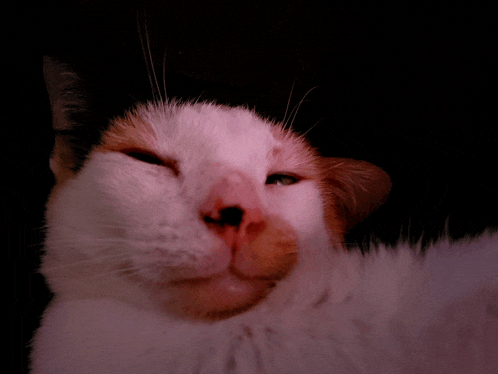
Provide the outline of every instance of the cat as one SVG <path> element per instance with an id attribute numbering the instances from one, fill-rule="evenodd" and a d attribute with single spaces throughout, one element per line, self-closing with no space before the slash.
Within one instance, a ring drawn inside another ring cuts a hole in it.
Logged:
<path id="1" fill-rule="evenodd" d="M 88 154 L 80 158 L 70 131 L 78 126 L 73 117 L 86 103 L 77 90 L 79 79 L 65 64 L 46 58 L 44 69 L 57 134 L 50 164 L 56 180 L 46 208 L 47 235 L 41 270 L 55 295 L 32 342 L 31 374 L 66 373 L 138 373 L 142 374 L 193 373 L 498 373 L 498 235 L 486 234 L 476 240 L 453 243 L 444 240 L 430 247 L 425 256 L 403 244 L 393 249 L 381 245 L 364 256 L 359 250 L 345 251 L 342 242 L 347 231 L 382 205 L 391 190 L 391 178 L 380 168 L 364 161 L 323 157 L 285 125 L 266 120 L 247 108 L 222 106 L 211 102 L 156 101 L 140 104 L 114 119 Z"/>

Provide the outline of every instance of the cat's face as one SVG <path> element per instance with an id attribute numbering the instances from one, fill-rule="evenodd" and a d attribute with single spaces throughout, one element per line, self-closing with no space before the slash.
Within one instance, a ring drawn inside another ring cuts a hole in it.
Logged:
<path id="1" fill-rule="evenodd" d="M 310 259 L 319 258 L 339 247 L 343 230 L 379 205 L 389 191 L 387 175 L 368 163 L 321 158 L 298 136 L 259 117 L 249 110 L 205 104 L 173 104 L 151 104 L 142 106 L 113 121 L 100 142 L 90 153 L 83 167 L 75 174 L 69 168 L 68 151 L 58 142 L 51 162 L 57 181 L 48 205 L 47 213 L 48 235 L 43 271 L 55 293 L 63 297 L 110 297 L 140 304 L 152 304 L 166 312 L 199 318 L 221 318 L 242 312 L 258 304 L 295 273 L 311 265 Z M 385 183 L 380 190 L 370 189 L 366 197 L 362 184 L 374 181 Z M 352 218 L 337 217 L 347 210 L 352 213 Z"/>
<path id="2" fill-rule="evenodd" d="M 143 106 L 125 118 L 115 120 L 113 126 L 103 137 L 102 144 L 94 149 L 83 169 L 54 194 L 48 213 L 50 224 L 56 220 L 61 224 L 51 230 L 74 244 L 72 251 L 90 261 L 106 258 L 113 262 L 115 273 L 140 283 L 152 292 L 166 292 L 181 300 L 182 308 L 197 313 L 211 313 L 246 308 L 259 300 L 295 266 L 299 248 L 329 248 L 329 240 L 323 218 L 322 200 L 318 186 L 319 177 L 315 154 L 304 142 L 293 134 L 262 120 L 250 111 L 204 104 L 182 105 Z"/>

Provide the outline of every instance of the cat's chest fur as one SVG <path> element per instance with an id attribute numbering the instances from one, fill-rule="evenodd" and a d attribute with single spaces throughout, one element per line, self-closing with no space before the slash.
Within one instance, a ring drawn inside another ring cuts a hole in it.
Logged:
<path id="1" fill-rule="evenodd" d="M 401 253 L 395 254 L 382 250 L 379 256 L 362 257 L 358 254 L 339 256 L 318 272 L 311 283 L 292 281 L 270 294 L 266 300 L 246 312 L 224 320 L 211 322 L 184 320 L 154 311 L 132 306 L 109 298 L 73 300 L 55 303 L 47 312 L 44 325 L 38 333 L 37 354 L 46 360 L 40 360 L 39 372 L 51 372 L 49 368 L 64 368 L 66 373 L 198 373 L 423 373 L 451 369 L 451 373 L 492 373 L 498 362 L 496 354 L 498 327 L 496 320 L 496 278 L 491 275 L 496 269 L 496 263 L 479 269 L 489 277 L 476 276 L 477 285 L 470 274 L 444 274 L 448 250 L 466 250 L 464 245 L 451 249 L 445 244 L 440 247 L 444 255 L 431 256 L 424 264 L 406 248 L 400 248 Z M 474 244 L 481 247 L 476 254 L 494 258 L 492 240 L 485 238 Z M 461 291 L 467 282 L 465 276 L 473 289 L 480 289 L 479 293 Z M 435 271 L 443 273 L 444 281 L 432 279 Z M 468 263 L 474 259 L 468 256 L 462 260 Z"/>
<path id="2" fill-rule="evenodd" d="M 392 250 L 382 247 L 366 256 L 342 248 L 343 233 L 379 207 L 387 197 L 392 183 L 384 170 L 362 161 L 322 157 L 302 139 L 283 126 L 273 123 L 244 108 L 232 108 L 206 103 L 151 103 L 139 106 L 113 121 L 86 157 L 78 159 L 78 146 L 72 137 L 74 128 L 79 130 L 75 75 L 66 72 L 65 66 L 47 59 L 45 69 L 57 136 L 50 164 L 57 180 L 47 205 L 47 237 L 41 270 L 55 296 L 33 341 L 32 373 L 141 373 L 419 373 L 423 372 L 490 373 L 498 366 L 498 284 L 497 236 L 485 236 L 471 243 L 440 243 L 424 259 L 406 246 Z"/>

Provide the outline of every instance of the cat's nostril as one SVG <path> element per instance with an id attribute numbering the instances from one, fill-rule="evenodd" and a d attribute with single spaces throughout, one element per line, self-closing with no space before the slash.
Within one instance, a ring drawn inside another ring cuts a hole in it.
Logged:
<path id="1" fill-rule="evenodd" d="M 237 227 L 241 224 L 243 218 L 244 212 L 241 208 L 235 206 L 233 207 L 229 207 L 219 210 L 219 218 L 216 219 L 211 216 L 207 215 L 203 218 L 206 223 L 213 223 L 220 226 L 224 226 L 227 225 Z"/>
<path id="2" fill-rule="evenodd" d="M 244 214 L 243 210 L 237 207 L 227 207 L 229 208 L 222 209 L 220 212 L 221 218 L 220 220 L 222 224 L 226 224 L 232 226 L 239 226 L 242 221 L 243 215 Z"/>

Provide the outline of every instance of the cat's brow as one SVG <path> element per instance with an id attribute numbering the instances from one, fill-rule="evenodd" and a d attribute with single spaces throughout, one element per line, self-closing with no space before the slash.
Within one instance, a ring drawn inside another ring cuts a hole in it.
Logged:
<path id="1" fill-rule="evenodd" d="M 274 147 L 270 152 L 272 157 L 275 158 L 279 157 L 282 153 L 283 152 L 282 148 L 276 147 Z"/>

